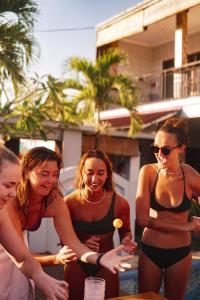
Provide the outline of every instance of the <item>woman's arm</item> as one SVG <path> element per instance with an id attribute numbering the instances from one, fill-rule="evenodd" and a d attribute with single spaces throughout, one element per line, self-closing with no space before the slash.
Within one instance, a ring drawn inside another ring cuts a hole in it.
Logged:
<path id="1" fill-rule="evenodd" d="M 195 230 L 196 226 L 194 221 L 186 223 L 182 223 L 180 224 L 177 222 L 168 221 L 168 220 L 154 218 L 149 216 L 150 208 L 150 185 L 151 179 L 154 175 L 155 171 L 152 166 L 153 165 L 146 165 L 141 168 L 141 169 L 139 173 L 138 186 L 136 196 L 136 219 L 138 226 L 143 227 L 151 228 L 166 231 L 191 231 Z"/>
<path id="2" fill-rule="evenodd" d="M 22 239 L 14 227 L 11 221 L 7 212 L 6 208 L 2 208 L 0 211 L 0 241 L 2 245 L 9 254 L 9 255 L 15 263 L 26 276 L 33 279 L 37 287 L 42 290 L 45 295 L 51 300 L 62 299 L 67 299 L 68 291 L 68 287 L 67 283 L 59 281 L 47 275 L 42 269 L 39 263 L 35 260 L 33 258 L 28 250 L 25 245 Z"/>
<path id="3" fill-rule="evenodd" d="M 137 245 L 132 239 L 131 227 L 130 220 L 130 207 L 127 199 L 118 194 L 117 195 L 117 199 L 115 207 L 116 213 L 115 212 L 116 218 L 122 219 L 122 227 L 118 229 L 119 236 L 120 238 L 121 244 L 125 246 L 124 251 L 130 254 L 133 253 L 136 249 Z"/>
<path id="4" fill-rule="evenodd" d="M 92 251 L 82 243 L 80 242 L 75 233 L 73 227 L 70 216 L 69 211 L 62 197 L 56 200 L 50 204 L 47 210 L 47 216 L 53 217 L 56 230 L 60 238 L 63 245 L 67 245 L 77 253 L 77 257 L 81 260 L 89 263 L 96 264 L 99 253 Z M 115 273 L 114 267 L 118 268 L 118 267 L 122 262 L 131 258 L 131 256 L 127 256 L 123 257 L 123 258 L 117 255 L 117 252 L 121 250 L 119 247 L 116 251 L 109 252 L 105 254 L 101 261 L 102 264 L 113 272 Z"/>
<path id="5" fill-rule="evenodd" d="M 115 208 L 115 214 L 116 218 L 118 218 L 122 220 L 122 227 L 118 229 L 119 234 L 120 238 L 120 241 L 124 240 L 122 239 L 128 236 L 131 240 L 132 238 L 131 228 L 130 221 L 130 207 L 128 202 L 125 198 L 118 194 L 117 195 L 117 196 Z"/>
<path id="6" fill-rule="evenodd" d="M 195 195 L 200 196 L 200 173 L 198 173 L 195 169 L 188 165 L 185 165 L 186 169 L 187 178 L 189 178 L 186 180 L 189 180 L 190 186 L 193 194 L 197 194 Z"/>

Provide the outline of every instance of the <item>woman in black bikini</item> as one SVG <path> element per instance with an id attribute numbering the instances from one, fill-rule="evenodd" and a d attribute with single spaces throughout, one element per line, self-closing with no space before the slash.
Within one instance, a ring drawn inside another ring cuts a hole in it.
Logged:
<path id="1" fill-rule="evenodd" d="M 113 181 L 111 164 L 108 157 L 102 150 L 97 149 L 86 152 L 81 158 L 77 174 L 75 187 L 77 188 L 74 192 L 65 197 L 65 200 L 69 210 L 75 231 L 80 240 L 92 250 L 100 253 L 104 253 L 114 248 L 113 240 L 113 236 L 115 229 L 112 222 L 117 218 L 122 220 L 123 225 L 119 230 L 120 239 L 122 244 L 126 246 L 125 251 L 132 253 L 135 249 L 135 244 L 132 240 L 130 225 L 130 210 L 128 202 L 124 197 L 115 192 Z M 70 300 L 82 300 L 84 292 L 84 281 L 86 277 L 93 276 L 104 278 L 106 281 L 106 298 L 116 297 L 119 293 L 119 279 L 117 274 L 113 274 L 101 266 L 96 266 L 79 261 L 71 263 L 65 267 L 65 278 L 69 285 L 70 294 L 69 296 Z"/>
<path id="2" fill-rule="evenodd" d="M 138 275 L 139 285 L 139 292 L 147 292 L 151 291 L 159 293 L 162 280 L 164 278 L 164 284 L 165 296 L 171 300 L 179 300 L 183 299 L 189 275 L 191 269 L 192 257 L 190 245 L 191 243 L 191 231 L 195 231 L 200 232 L 200 218 L 193 218 L 191 222 L 188 221 L 188 216 L 191 204 L 192 193 L 200 194 L 200 174 L 190 166 L 179 161 L 180 154 L 183 154 L 187 143 L 187 133 L 188 129 L 186 120 L 178 118 L 171 118 L 164 123 L 157 132 L 155 138 L 154 143 L 151 148 L 157 158 L 157 163 L 143 166 L 140 171 L 136 201 L 136 218 L 139 226 L 145 227 L 142 238 L 142 250 L 139 259 Z"/>

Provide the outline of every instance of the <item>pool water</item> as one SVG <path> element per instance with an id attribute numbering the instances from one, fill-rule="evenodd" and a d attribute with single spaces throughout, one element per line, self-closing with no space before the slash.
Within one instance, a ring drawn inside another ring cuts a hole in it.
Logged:
<path id="1" fill-rule="evenodd" d="M 185 295 L 184 300 L 200 300 L 200 260 L 193 262 L 192 269 Z M 138 271 L 135 270 L 124 273 L 123 272 L 120 276 L 120 290 L 121 290 L 128 294 L 136 294 L 138 293 L 137 286 L 137 272 Z M 161 286 L 161 288 L 160 293 L 163 294 L 163 286 Z"/>

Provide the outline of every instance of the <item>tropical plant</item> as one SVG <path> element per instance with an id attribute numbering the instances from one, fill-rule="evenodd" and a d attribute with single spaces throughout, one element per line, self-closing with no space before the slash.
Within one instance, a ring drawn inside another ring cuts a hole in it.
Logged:
<path id="1" fill-rule="evenodd" d="M 49 119 L 52 120 L 61 122 L 63 126 L 66 126 L 70 124 L 75 125 L 79 119 L 76 103 L 70 99 L 71 100 L 69 100 L 65 91 L 66 90 L 64 81 L 56 78 L 51 75 L 47 75 L 46 82 L 44 86 L 43 84 L 43 99 L 44 105 L 47 109 L 49 112 Z"/>
<path id="2" fill-rule="evenodd" d="M 11 78 L 15 92 L 17 92 L 17 83 L 22 83 L 25 79 L 25 69 L 35 56 L 37 53 L 37 44 L 33 36 L 33 31 L 35 19 L 38 13 L 37 9 L 37 5 L 36 1 L 32 0 L 1 0 L 0 3 L 0 81 L 1 91 L 5 93 L 5 81 Z"/>
<path id="3" fill-rule="evenodd" d="M 38 90 L 38 84 L 33 86 L 29 89 L 29 84 L 26 78 L 26 72 L 27 68 L 30 64 L 39 54 L 38 47 L 33 35 L 34 24 L 38 13 L 37 4 L 37 0 L 1 0 L 0 3 L 0 97 L 0 117 L 2 118 L 1 129 L 1 133 L 4 139 L 9 139 L 10 136 L 16 135 L 20 132 L 32 134 L 36 131 L 36 129 L 40 130 L 41 121 L 45 118 L 43 111 L 40 110 L 41 100 L 39 96 L 36 100 L 39 102 L 33 103 L 33 98 L 41 89 Z"/>
<path id="4" fill-rule="evenodd" d="M 46 139 L 47 127 L 44 125 L 49 121 L 59 121 L 61 127 L 76 126 L 79 119 L 76 103 L 72 101 L 68 101 L 67 96 L 64 91 L 65 87 L 62 81 L 50 75 L 39 77 L 36 73 L 35 76 L 27 81 L 26 86 L 21 85 L 19 86 L 18 97 L 8 101 L 4 105 L 0 106 L 0 111 L 3 118 L 3 123 L 1 123 L 1 134 L 5 140 L 12 136 L 26 135 L 33 138 L 39 135 L 44 139 Z"/>
<path id="5" fill-rule="evenodd" d="M 79 110 L 82 115 L 83 121 L 89 119 L 91 120 L 92 116 L 96 115 L 96 121 L 95 125 L 97 133 L 101 130 L 100 112 L 107 109 L 112 105 L 116 105 L 125 107 L 130 111 L 131 123 L 129 134 L 133 135 L 140 127 L 141 123 L 140 119 L 135 112 L 135 109 L 139 92 L 139 89 L 134 81 L 129 79 L 127 75 L 117 74 L 115 71 L 115 67 L 119 64 L 125 62 L 125 56 L 117 49 L 110 49 L 99 56 L 94 64 L 86 58 L 72 57 L 67 61 L 66 60 L 64 67 L 71 72 L 77 76 L 73 79 L 65 79 L 65 85 L 67 89 L 72 89 L 76 92 L 73 95 L 73 100 L 78 104 L 79 102 Z"/>

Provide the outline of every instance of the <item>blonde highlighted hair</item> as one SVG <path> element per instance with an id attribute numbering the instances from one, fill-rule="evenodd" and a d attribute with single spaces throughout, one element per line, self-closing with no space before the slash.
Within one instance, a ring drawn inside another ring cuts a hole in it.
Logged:
<path id="1" fill-rule="evenodd" d="M 8 162 L 19 165 L 20 163 L 18 158 L 11 150 L 7 148 L 1 143 L 0 144 L 0 169 L 4 163 L 7 162 Z"/>
<path id="2" fill-rule="evenodd" d="M 37 167 L 43 164 L 48 161 L 54 161 L 57 163 L 58 171 L 58 176 L 59 176 L 61 168 L 62 168 L 62 159 L 60 155 L 56 152 L 49 149 L 45 147 L 36 147 L 28 151 L 23 158 L 21 166 L 22 173 L 22 177 L 20 182 L 17 187 L 17 197 L 19 205 L 23 210 L 25 214 L 27 214 L 28 204 L 29 204 L 30 186 L 30 182 L 29 178 L 30 172 L 34 170 Z M 58 196 L 62 196 L 62 194 L 59 183 L 59 177 L 58 180 L 56 184 L 54 185 L 49 194 L 46 198 L 48 204 L 49 201 L 53 201 L 53 199 L 57 199 Z"/>

